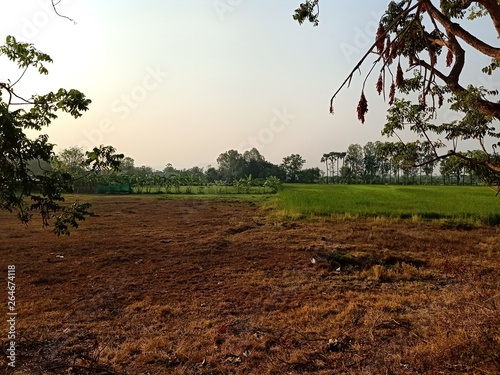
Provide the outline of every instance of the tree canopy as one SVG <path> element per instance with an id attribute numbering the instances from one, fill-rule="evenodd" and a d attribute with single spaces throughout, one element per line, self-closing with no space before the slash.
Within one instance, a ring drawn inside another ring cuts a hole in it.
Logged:
<path id="1" fill-rule="evenodd" d="M 381 19 L 372 45 L 331 97 L 330 112 L 334 113 L 334 98 L 351 83 L 355 72 L 361 69 L 368 58 L 374 56 L 374 60 L 364 79 L 357 108 L 358 118 L 363 124 L 368 110 L 368 104 L 365 94 L 367 79 L 372 73 L 379 74 L 374 89 L 388 101 L 389 106 L 386 124 L 383 129 L 383 134 L 396 137 L 402 130 L 409 129 L 423 141 L 404 143 L 400 138 L 400 150 L 411 155 L 417 148 L 434 153 L 425 163 L 454 156 L 471 166 L 487 170 L 486 176 L 490 182 L 499 179 L 500 167 L 500 158 L 497 153 L 500 135 L 494 125 L 500 118 L 500 104 L 497 98 L 498 92 L 495 87 L 486 88 L 474 82 L 463 84 L 466 63 L 469 67 L 474 67 L 475 61 L 465 59 L 467 49 L 491 59 L 487 66 L 477 68 L 479 74 L 492 75 L 500 64 L 500 47 L 490 44 L 466 28 L 472 22 L 490 18 L 492 40 L 500 38 L 500 0 L 482 0 L 478 1 L 462 0 L 438 1 L 426 0 L 391 1 Z M 319 0 L 306 0 L 296 9 L 293 18 L 301 24 L 306 21 L 315 26 L 319 25 Z M 460 119 L 439 124 L 438 109 L 446 104 L 450 110 L 459 113 Z M 464 140 L 475 140 L 479 144 L 481 153 L 471 153 L 460 148 L 459 143 Z M 446 145 L 448 150 L 439 152 Z"/>

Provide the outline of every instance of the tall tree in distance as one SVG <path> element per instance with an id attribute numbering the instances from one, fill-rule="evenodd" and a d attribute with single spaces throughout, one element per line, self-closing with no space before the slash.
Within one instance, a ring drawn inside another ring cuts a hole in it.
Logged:
<path id="1" fill-rule="evenodd" d="M 302 158 L 299 154 L 293 154 L 283 158 L 282 164 L 282 168 L 286 171 L 286 178 L 287 182 L 297 182 L 299 179 L 299 173 L 302 169 L 303 165 L 305 164 L 306 160 Z"/>
<path id="2" fill-rule="evenodd" d="M 330 165 L 331 155 L 333 153 L 325 153 L 321 158 L 321 160 L 320 161 L 325 163 L 326 173 L 326 182 L 328 185 L 329 181 L 329 173 L 331 170 L 332 174 L 332 181 L 333 179 L 333 163 L 331 167 Z"/>
<path id="3" fill-rule="evenodd" d="M 360 182 L 364 174 L 364 167 L 363 148 L 358 144 L 352 144 L 348 146 L 345 159 L 345 166 L 346 168 L 344 172 L 345 176 L 348 176 L 348 182 L 354 182 L 352 181 Z"/>
<path id="4" fill-rule="evenodd" d="M 403 0 L 390 2 L 380 22 L 373 44 L 331 97 L 330 113 L 334 111 L 334 99 L 351 81 L 368 57 L 375 56 L 375 61 L 366 75 L 376 72 L 375 66 L 379 68 L 374 89 L 388 99 L 389 113 L 383 132 L 388 136 L 396 135 L 407 128 L 425 141 L 419 144 L 422 149 L 432 149 L 434 157 L 423 162 L 427 163 L 454 156 L 462 160 L 471 167 L 482 166 L 489 170 L 488 178 L 492 179 L 500 173 L 500 158 L 497 152 L 500 135 L 493 126 L 495 121 L 500 119 L 500 106 L 496 87 L 485 88 L 474 82 L 463 83 L 466 64 L 473 69 L 478 69 L 478 74 L 492 75 L 500 65 L 500 47 L 489 43 L 484 40 L 494 40 L 500 36 L 500 4 L 497 0 L 457 1 Z M 293 18 L 301 24 L 306 20 L 316 26 L 319 22 L 319 0 L 306 0 L 296 9 Z M 446 102 L 450 110 L 459 113 L 460 119 L 438 124 L 437 110 Z M 365 92 L 366 76 L 357 108 L 359 121 L 364 122 L 368 107 Z M 490 35 L 479 35 L 474 33 L 473 23 L 482 18 L 489 18 Z M 476 140 L 480 148 L 482 155 L 469 153 L 460 149 L 459 144 L 463 140 Z M 490 63 L 483 67 L 475 67 L 475 59 L 465 59 L 466 46 L 478 56 L 490 58 Z M 409 93 L 415 93 L 418 99 L 414 101 L 396 97 L 397 92 L 409 98 Z M 448 149 L 443 152 L 438 151 L 446 144 Z M 413 144 L 408 150 L 413 153 Z"/>
<path id="5" fill-rule="evenodd" d="M 245 166 L 245 161 L 242 154 L 237 151 L 233 149 L 220 154 L 217 160 L 219 167 L 219 172 L 223 178 L 228 182 L 231 182 L 235 179 L 239 178 L 243 175 Z"/>
<path id="6" fill-rule="evenodd" d="M 58 154 L 52 158 L 52 168 L 65 172 L 69 173 L 73 177 L 77 177 L 82 176 L 85 172 L 87 166 L 86 163 L 86 155 L 82 148 L 78 147 L 70 147 L 65 149 Z"/>

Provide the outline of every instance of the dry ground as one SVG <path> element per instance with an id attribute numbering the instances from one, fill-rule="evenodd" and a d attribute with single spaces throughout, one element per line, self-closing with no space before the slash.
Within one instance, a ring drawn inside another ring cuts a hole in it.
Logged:
<path id="1" fill-rule="evenodd" d="M 90 197 L 99 216 L 88 220 L 70 238 L 58 238 L 35 223 L 26 229 L 5 213 L 0 211 L 0 273 L 6 285 L 7 264 L 16 264 L 17 344 L 16 370 L 5 370 L 9 374 L 443 374 L 496 374 L 500 372 L 500 228 L 482 228 L 464 231 L 420 223 L 379 221 L 336 222 L 330 221 L 292 221 L 273 217 L 252 203 L 190 200 L 160 200 L 155 197 L 122 196 L 118 197 Z M 7 291 L 3 286 L 1 336 L 5 346 L 7 333 L 6 314 Z M 6 354 L 1 354 L 0 371 L 6 369 Z"/>

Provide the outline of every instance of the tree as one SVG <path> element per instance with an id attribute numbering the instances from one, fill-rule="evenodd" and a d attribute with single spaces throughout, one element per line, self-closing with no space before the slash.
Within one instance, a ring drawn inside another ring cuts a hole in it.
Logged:
<path id="1" fill-rule="evenodd" d="M 52 168 L 68 173 L 74 178 L 83 176 L 86 172 L 86 156 L 82 148 L 78 147 L 69 147 L 62 151 L 52 159 L 51 164 Z"/>
<path id="2" fill-rule="evenodd" d="M 345 166 L 349 169 L 349 173 L 345 172 L 343 173 L 347 173 L 346 176 L 349 176 L 349 182 L 352 182 L 353 179 L 359 181 L 363 177 L 364 173 L 364 168 L 363 151 L 362 147 L 358 144 L 349 145 L 346 153 L 345 162 Z"/>
<path id="3" fill-rule="evenodd" d="M 306 160 L 302 158 L 299 154 L 293 154 L 283 158 L 282 164 L 282 168 L 286 171 L 286 178 L 287 182 L 297 182 L 299 177 L 299 173 L 301 170 Z"/>
<path id="4" fill-rule="evenodd" d="M 220 180 L 220 175 L 218 171 L 215 167 L 209 166 L 208 166 L 205 172 L 205 178 L 206 178 L 208 182 L 212 183 L 216 181 L 216 180 Z"/>
<path id="5" fill-rule="evenodd" d="M 456 156 L 451 157 L 445 160 L 441 161 L 440 168 L 441 173 L 444 179 L 447 177 L 450 179 L 450 185 L 451 183 L 451 177 L 453 177 L 456 181 L 457 186 L 460 184 L 460 180 L 462 176 L 465 169 L 464 161 Z"/>
<path id="6" fill-rule="evenodd" d="M 269 168 L 272 164 L 266 161 L 264 157 L 255 147 L 250 150 L 248 150 L 243 153 L 243 157 L 245 164 L 243 175 L 251 175 L 255 178 L 259 179 L 264 178 L 270 176 L 266 174 L 266 173 Z"/>
<path id="7" fill-rule="evenodd" d="M 330 170 L 329 163 L 329 154 L 325 153 L 321 158 L 321 160 L 320 161 L 325 163 L 326 173 L 326 182 L 328 185 L 329 181 L 329 174 Z M 332 174 L 333 176 L 333 173 Z"/>
<path id="8" fill-rule="evenodd" d="M 313 168 L 309 168 L 301 170 L 298 173 L 298 182 L 303 183 L 317 183 L 319 180 L 321 176 L 321 170 L 317 167 Z"/>
<path id="9" fill-rule="evenodd" d="M 495 186 L 496 195 L 500 194 L 500 176 L 496 175 L 492 175 L 487 167 L 481 164 L 467 164 L 465 167 L 468 173 L 476 176 L 480 180 L 491 186 Z M 472 150 L 468 152 L 469 157 L 478 159 L 486 157 L 482 150 Z M 500 165 L 500 158 L 497 154 L 497 161 Z"/>
<path id="10" fill-rule="evenodd" d="M 377 173 L 379 169 L 379 161 L 377 157 L 376 145 L 372 142 L 367 142 L 363 148 L 363 152 L 364 174 L 364 183 L 373 183 L 376 177 Z"/>
<path id="11" fill-rule="evenodd" d="M 390 157 L 386 151 L 385 143 L 379 141 L 375 141 L 375 147 L 376 157 L 378 161 L 379 168 L 379 172 L 382 182 L 386 183 L 386 176 L 389 175 L 389 181 L 390 183 L 391 161 Z"/>
<path id="12" fill-rule="evenodd" d="M 328 179 L 329 173 L 330 172 L 332 179 L 333 182 L 334 180 L 334 174 L 336 170 L 337 172 L 337 177 L 338 179 L 339 169 L 339 161 L 344 159 L 347 153 L 343 152 L 339 152 L 331 151 L 333 152 L 323 154 L 322 159 L 321 157 L 321 162 L 325 162 L 326 170 L 326 181 L 327 185 L 329 181 Z"/>
<path id="13" fill-rule="evenodd" d="M 219 171 L 221 175 L 228 183 L 240 178 L 243 177 L 245 164 L 243 157 L 238 151 L 234 150 L 229 150 L 219 155 L 217 162 L 219 166 Z"/>
<path id="14" fill-rule="evenodd" d="M 0 54 L 15 63 L 21 72 L 18 78 L 0 83 L 0 208 L 17 213 L 21 222 L 28 223 L 32 218 L 34 213 L 38 213 L 44 226 L 53 226 L 54 233 L 69 235 L 71 227 L 76 228 L 79 222 L 92 214 L 89 210 L 90 203 L 75 203 L 71 205 L 64 205 L 63 192 L 71 189 L 73 180 L 71 174 L 66 171 L 50 169 L 44 169 L 41 165 L 50 163 L 54 156 L 54 145 L 49 142 L 47 135 L 40 135 L 34 139 L 29 138 L 24 131 L 29 129 L 40 131 L 58 117 L 58 111 L 67 113 L 78 119 L 88 108 L 90 102 L 81 91 L 63 89 L 43 95 L 34 95 L 28 98 L 18 92 L 16 86 L 29 68 L 36 68 L 41 75 L 49 74 L 46 65 L 52 62 L 50 56 L 38 50 L 31 44 L 18 42 L 13 36 L 7 36 L 5 45 L 0 46 Z M 102 146 L 86 153 L 85 163 L 89 171 L 98 171 L 108 167 L 117 168 L 123 155 L 116 155 L 114 148 Z M 32 167 L 33 163 L 38 165 L 36 172 Z"/>
<path id="15" fill-rule="evenodd" d="M 135 168 L 134 163 L 135 165 L 135 161 L 133 158 L 129 157 L 124 157 L 121 162 L 120 167 L 120 171 L 125 174 L 132 174 Z"/>
<path id="16" fill-rule="evenodd" d="M 248 150 L 243 153 L 243 159 L 248 163 L 252 161 L 263 162 L 265 161 L 265 159 L 256 148 L 252 148 L 251 150 Z"/>
<path id="17" fill-rule="evenodd" d="M 375 87 L 379 94 L 385 93 L 388 87 L 389 116 L 383 133 L 392 136 L 405 129 L 409 129 L 427 142 L 419 143 L 422 148 L 431 148 L 435 157 L 427 159 L 423 163 L 428 163 L 454 156 L 458 157 L 471 167 L 482 166 L 488 170 L 490 179 L 500 174 L 500 164 L 496 150 L 500 136 L 493 126 L 493 122 L 500 119 L 500 102 L 495 98 L 498 93 L 494 87 L 484 88 L 473 83 L 462 85 L 466 63 L 466 46 L 477 55 L 491 58 L 491 63 L 481 69 L 483 74 L 492 75 L 500 63 L 500 48 L 485 41 L 500 36 L 500 2 L 493 0 L 464 0 L 440 1 L 440 6 L 435 6 L 436 0 L 403 0 L 390 2 L 386 11 L 382 17 L 373 44 L 333 95 L 330 102 L 330 112 L 334 113 L 333 102 L 338 93 L 349 83 L 368 57 L 377 56 L 364 81 L 357 109 L 359 121 L 364 122 L 369 107 L 364 92 L 367 79 L 377 64 L 380 68 Z M 319 0 L 307 0 L 296 9 L 293 18 L 301 24 L 306 21 L 319 25 Z M 492 35 L 477 35 L 466 30 L 468 25 L 482 17 L 491 18 Z M 461 119 L 436 125 L 437 110 L 445 103 L 445 98 L 450 110 L 460 113 Z M 476 140 L 480 146 L 481 155 L 473 154 L 459 149 L 459 140 Z M 395 98 L 397 92 L 411 98 L 413 93 L 419 98 L 413 101 Z M 448 151 L 440 153 L 439 149 L 444 146 L 443 141 L 448 143 Z M 475 64 L 475 59 L 468 59 L 469 65 Z M 407 65 L 404 72 L 405 61 Z"/>

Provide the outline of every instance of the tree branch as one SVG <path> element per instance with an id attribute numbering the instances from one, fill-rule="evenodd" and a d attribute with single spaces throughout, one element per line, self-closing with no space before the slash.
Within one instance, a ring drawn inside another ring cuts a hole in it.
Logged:
<path id="1" fill-rule="evenodd" d="M 57 15 L 62 18 L 65 18 L 74 23 L 75 23 L 74 19 L 70 18 L 67 16 L 63 15 L 59 13 L 56 7 L 61 1 L 54 2 L 54 0 L 51 0 L 52 6 L 56 15 Z"/>
<path id="2" fill-rule="evenodd" d="M 469 157 L 460 152 L 458 152 L 451 150 L 446 154 L 437 156 L 432 159 L 419 164 L 414 165 L 414 167 L 420 167 L 430 163 L 433 163 L 439 160 L 445 159 L 452 156 L 455 156 L 467 161 L 473 165 L 482 165 L 488 168 L 492 171 L 500 173 L 500 166 L 494 164 L 487 160 L 482 161 L 475 158 Z"/>
<path id="3" fill-rule="evenodd" d="M 478 1 L 478 3 L 481 3 L 489 13 L 492 20 L 494 26 L 497 31 L 498 37 L 500 37 L 500 5 L 497 0 L 485 0 L 481 1 Z"/>
<path id="4" fill-rule="evenodd" d="M 425 5 L 428 12 L 430 16 L 434 18 L 447 30 L 448 34 L 452 34 L 462 39 L 468 44 L 482 53 L 493 58 L 500 59 L 500 49 L 492 46 L 482 41 L 462 28 L 459 24 L 453 22 L 440 11 L 432 4 L 431 0 L 421 0 Z"/>
<path id="5" fill-rule="evenodd" d="M 386 36 L 399 21 L 410 12 L 415 9 L 420 5 L 417 3 L 403 11 L 391 24 L 382 35 L 380 35 L 377 39 L 371 46 L 365 54 L 359 61 L 341 85 L 337 90 L 332 96 L 330 102 L 330 111 L 333 112 L 333 101 L 337 95 L 343 88 L 347 84 L 351 81 L 354 74 L 361 66 L 369 55 L 370 55 L 381 39 L 385 40 Z"/>

